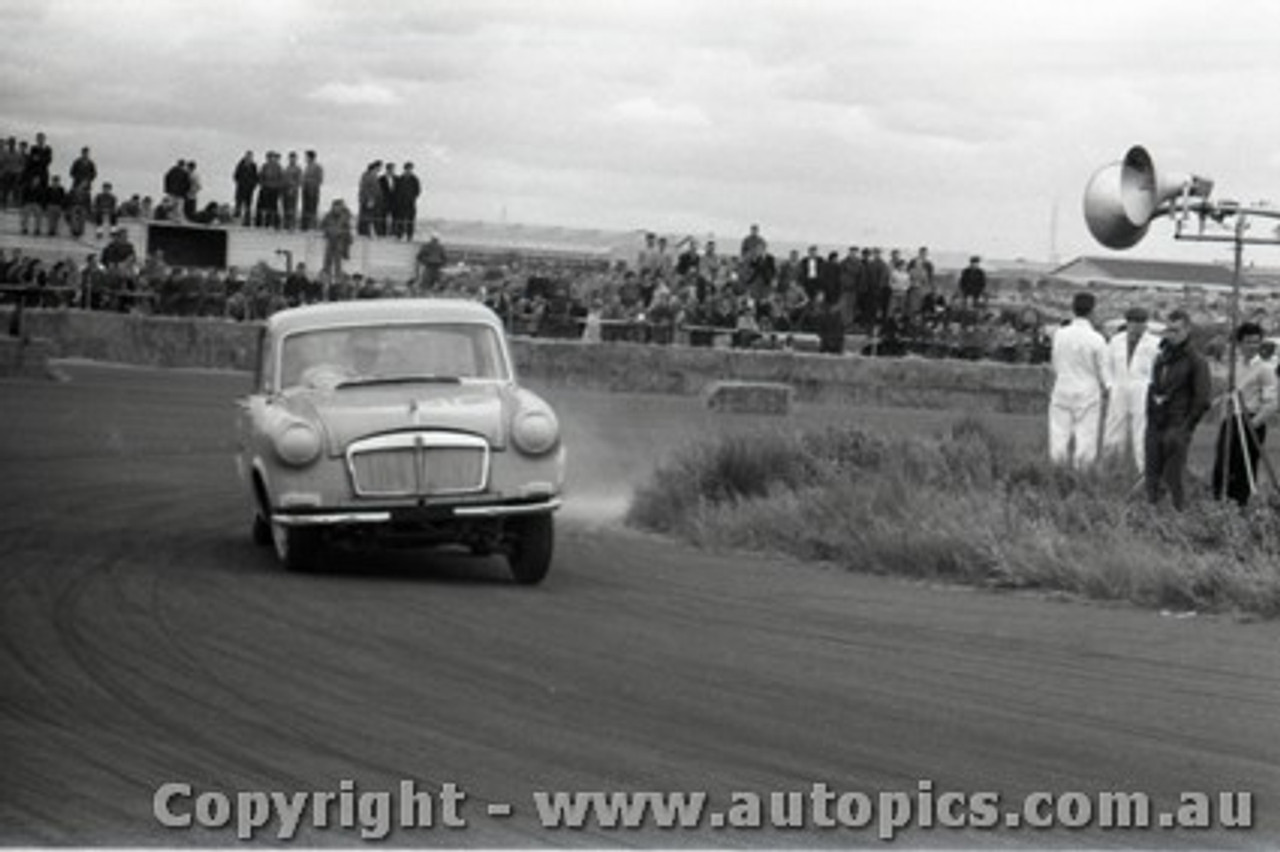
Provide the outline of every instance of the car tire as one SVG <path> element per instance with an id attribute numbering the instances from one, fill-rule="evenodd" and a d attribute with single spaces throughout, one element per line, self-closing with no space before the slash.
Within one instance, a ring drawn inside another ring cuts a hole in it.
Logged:
<path id="1" fill-rule="evenodd" d="M 554 537 L 553 515 L 547 513 L 508 520 L 509 544 L 507 558 L 510 570 L 517 583 L 531 585 L 541 582 L 548 573 L 553 553 Z"/>
<path id="2" fill-rule="evenodd" d="M 321 538 L 319 530 L 287 526 L 280 524 L 272 524 L 272 538 L 276 555 L 282 565 L 289 571 L 306 572 L 315 570 L 318 565 L 321 546 Z"/>
<path id="3" fill-rule="evenodd" d="M 255 513 L 252 528 L 252 540 L 256 545 L 264 547 L 273 545 L 273 537 L 270 523 L 260 514 Z"/>

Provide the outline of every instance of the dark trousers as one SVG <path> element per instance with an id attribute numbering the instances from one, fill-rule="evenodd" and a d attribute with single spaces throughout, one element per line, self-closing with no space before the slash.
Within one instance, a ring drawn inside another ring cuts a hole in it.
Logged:
<path id="1" fill-rule="evenodd" d="M 301 230 L 308 230 L 316 227 L 317 223 L 320 190 L 319 186 L 304 186 L 302 188 L 302 201 Z"/>
<path id="2" fill-rule="evenodd" d="M 1213 495 L 1218 500 L 1225 496 L 1243 506 L 1247 504 L 1253 493 L 1249 482 L 1257 483 L 1257 472 L 1261 449 L 1261 444 L 1265 442 L 1266 429 L 1265 424 L 1250 432 L 1249 423 L 1250 414 L 1246 412 L 1242 415 L 1233 415 L 1225 418 L 1220 426 L 1212 478 Z M 1243 443 L 1241 436 L 1244 431 Z"/>
<path id="3" fill-rule="evenodd" d="M 280 190 L 275 188 L 259 187 L 255 222 L 256 226 L 260 228 L 273 228 L 278 230 L 281 224 L 280 215 Z"/>
<path id="4" fill-rule="evenodd" d="M 255 188 L 251 186 L 237 187 L 235 199 L 234 217 L 241 220 L 242 225 L 246 227 L 250 226 L 252 219 L 252 204 L 254 196 Z"/>
<path id="5" fill-rule="evenodd" d="M 1181 510 L 1185 505 L 1184 477 L 1191 434 L 1181 427 L 1160 428 L 1149 425 L 1145 436 L 1145 468 L 1144 477 L 1147 496 L 1151 504 L 1160 500 L 1162 486 L 1168 488 L 1174 508 Z"/>
<path id="6" fill-rule="evenodd" d="M 392 235 L 398 238 L 404 238 L 410 241 L 414 239 L 416 215 L 416 207 L 398 208 L 393 212 L 392 229 Z"/>

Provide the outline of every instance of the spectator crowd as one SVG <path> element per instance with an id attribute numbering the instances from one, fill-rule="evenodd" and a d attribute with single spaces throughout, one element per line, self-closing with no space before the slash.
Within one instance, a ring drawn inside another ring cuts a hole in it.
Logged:
<path id="1" fill-rule="evenodd" d="M 913 253 L 852 245 L 843 255 L 813 247 L 778 258 L 756 224 L 733 253 L 721 254 L 714 241 L 687 237 L 674 243 L 652 232 L 632 262 L 562 263 L 520 260 L 449 269 L 445 251 L 435 234 L 421 245 L 414 275 L 401 282 L 381 282 L 341 271 L 354 236 L 414 241 L 421 185 L 411 162 L 370 161 L 360 179 L 354 212 L 337 200 L 320 216 L 324 170 L 315 151 L 267 151 L 261 163 L 247 150 L 231 171 L 234 203 L 205 200 L 205 180 L 194 159 L 179 158 L 163 175 L 160 201 L 139 194 L 120 201 L 111 182 L 96 185 L 99 171 L 87 146 L 69 166 L 67 187 L 55 172 L 53 151 L 42 132 L 30 143 L 10 137 L 0 149 L 0 205 L 18 209 L 23 234 L 56 236 L 63 225 L 78 239 L 92 225 L 96 239 L 111 241 L 79 263 L 68 259 L 51 264 L 17 251 L 0 259 L 0 285 L 27 289 L 28 304 L 256 319 L 280 308 L 324 299 L 438 293 L 480 298 L 494 307 L 517 333 L 669 343 L 679 338 L 698 346 L 725 340 L 738 347 L 786 347 L 803 335 L 824 352 L 843 353 L 848 335 L 871 335 L 879 352 L 898 355 L 912 347 L 945 354 L 984 354 L 1003 347 L 1011 360 L 1041 360 L 1048 351 L 1037 317 L 988 311 L 987 278 L 976 256 L 954 285 L 942 281 L 925 246 Z M 318 229 L 326 239 L 325 261 L 317 276 L 300 266 L 283 275 L 263 265 L 248 272 L 173 267 L 158 253 L 141 259 L 118 224 L 122 218 L 303 231 Z"/>
<path id="2" fill-rule="evenodd" d="M 315 150 L 287 151 L 287 156 L 269 149 L 260 164 L 251 150 L 245 152 L 229 174 L 235 201 L 208 200 L 204 176 L 193 159 L 180 158 L 163 173 L 158 200 L 145 193 L 122 198 L 109 180 L 95 187 L 100 174 L 89 147 L 83 147 L 68 169 L 66 182 L 54 167 L 55 153 L 43 132 L 37 132 L 33 142 L 10 136 L 0 144 L 0 208 L 19 210 L 21 233 L 33 236 L 58 236 L 64 227 L 72 237 L 82 237 L 91 222 L 99 239 L 122 218 L 222 226 L 235 225 L 291 231 L 306 231 L 320 228 L 320 197 L 326 174 Z M 370 164 L 358 187 L 358 230 L 361 235 L 413 240 L 422 185 L 412 162 L 404 162 L 398 174 L 394 163 L 377 160 Z"/>

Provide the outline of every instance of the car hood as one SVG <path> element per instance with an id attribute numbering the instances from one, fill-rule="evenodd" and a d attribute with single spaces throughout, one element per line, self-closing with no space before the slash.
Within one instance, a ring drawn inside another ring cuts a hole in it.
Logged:
<path id="1" fill-rule="evenodd" d="M 303 389 L 289 394 L 285 404 L 294 413 L 320 425 L 324 433 L 330 455 L 341 455 L 352 441 L 375 434 L 416 429 L 436 429 L 476 434 L 484 437 L 497 449 L 505 444 L 507 394 L 500 384 L 440 384 L 422 383 L 390 386 L 352 386 L 334 389 Z"/>

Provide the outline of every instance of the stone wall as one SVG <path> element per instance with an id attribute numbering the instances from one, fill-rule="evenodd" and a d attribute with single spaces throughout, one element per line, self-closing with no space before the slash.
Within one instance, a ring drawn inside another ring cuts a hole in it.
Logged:
<path id="1" fill-rule="evenodd" d="M 794 388 L 796 401 L 843 402 L 858 405 L 895 406 L 1023 413 L 1044 410 L 1052 376 L 1046 367 L 979 362 L 880 358 L 616 343 L 606 344 L 515 338 L 512 349 L 520 375 L 538 383 L 617 392 L 700 394 L 717 379 L 784 383 Z M 55 357 L 78 357 L 113 362 L 166 367 L 196 367 L 251 370 L 260 325 L 223 320 L 140 316 L 97 312 L 28 310 L 23 315 L 28 335 L 49 340 Z M 6 312 L 0 328 L 8 328 L 9 318 Z"/>

